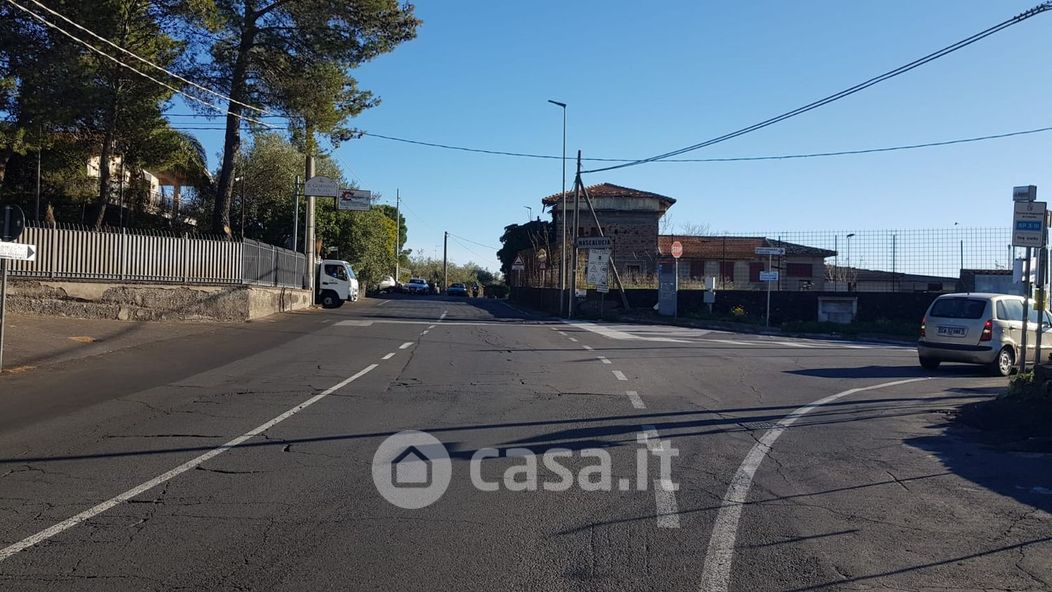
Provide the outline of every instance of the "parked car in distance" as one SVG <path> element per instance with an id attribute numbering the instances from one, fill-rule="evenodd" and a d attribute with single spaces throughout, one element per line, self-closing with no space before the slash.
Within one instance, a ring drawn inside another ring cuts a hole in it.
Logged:
<path id="1" fill-rule="evenodd" d="M 392 276 L 386 276 L 378 283 L 377 288 L 378 292 L 383 293 L 394 291 L 396 291 L 397 283 Z"/>
<path id="2" fill-rule="evenodd" d="M 419 278 L 411 278 L 404 286 L 405 292 L 411 294 L 426 294 L 430 293 L 430 288 L 426 280 Z"/>
<path id="3" fill-rule="evenodd" d="M 468 295 L 468 291 L 466 287 L 463 283 L 452 283 L 447 290 L 447 296 L 456 296 L 465 297 Z"/>
<path id="4" fill-rule="evenodd" d="M 1022 354 L 1024 307 L 1029 306 L 1027 327 L 1027 361 L 1035 360 L 1038 335 L 1045 335 L 1043 341 L 1052 352 L 1052 342 L 1047 335 L 1052 327 L 1052 318 L 1047 311 L 1035 310 L 1032 302 L 1016 295 L 980 293 L 958 293 L 939 296 L 930 306 L 921 323 L 918 351 L 919 362 L 925 369 L 937 369 L 942 362 L 960 362 L 985 365 L 994 375 L 1007 376 L 1015 371 L 1017 362 Z"/>

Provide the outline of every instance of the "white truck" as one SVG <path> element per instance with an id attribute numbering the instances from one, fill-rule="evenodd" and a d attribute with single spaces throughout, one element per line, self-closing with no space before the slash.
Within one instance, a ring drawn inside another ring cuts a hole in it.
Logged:
<path id="1" fill-rule="evenodd" d="M 356 302 L 359 297 L 359 283 L 350 264 L 341 260 L 323 260 L 318 264 L 316 276 L 316 301 L 325 308 L 339 308 L 347 301 Z"/>

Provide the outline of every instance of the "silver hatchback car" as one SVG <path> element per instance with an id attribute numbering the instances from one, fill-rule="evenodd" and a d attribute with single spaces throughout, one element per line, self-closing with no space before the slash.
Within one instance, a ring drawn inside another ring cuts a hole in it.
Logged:
<path id="1" fill-rule="evenodd" d="M 1027 303 L 1021 296 L 983 293 L 962 293 L 939 296 L 930 306 L 921 324 L 918 352 L 920 364 L 927 369 L 935 369 L 943 362 L 960 362 L 986 365 L 993 373 L 1006 377 L 1014 371 L 1018 357 L 1022 352 L 1023 311 Z M 1027 360 L 1036 360 L 1038 337 L 1043 334 L 1042 345 L 1052 352 L 1052 335 L 1045 334 L 1052 328 L 1052 318 L 1047 311 L 1037 311 L 1031 308 L 1028 314 Z"/>

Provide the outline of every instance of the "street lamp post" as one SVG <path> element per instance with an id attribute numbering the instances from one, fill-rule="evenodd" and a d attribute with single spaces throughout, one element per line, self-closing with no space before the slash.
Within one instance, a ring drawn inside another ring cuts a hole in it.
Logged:
<path id="1" fill-rule="evenodd" d="M 851 291 L 850 280 L 849 278 L 853 271 L 851 257 L 851 238 L 855 236 L 855 233 L 850 233 L 846 235 L 847 243 L 847 265 L 848 271 L 847 276 L 845 279 L 847 286 L 848 291 Z"/>
<path id="2" fill-rule="evenodd" d="M 533 221 L 532 220 L 532 207 L 528 206 L 523 206 L 528 212 L 527 222 Z"/>
<path id="3" fill-rule="evenodd" d="M 562 192 L 560 198 L 560 219 L 562 223 L 560 245 L 561 245 L 560 268 L 560 314 L 564 311 L 564 307 L 566 283 L 567 233 L 566 216 L 566 122 L 567 104 L 549 99 L 548 102 L 562 108 L 563 116 L 563 136 L 562 159 Z"/>

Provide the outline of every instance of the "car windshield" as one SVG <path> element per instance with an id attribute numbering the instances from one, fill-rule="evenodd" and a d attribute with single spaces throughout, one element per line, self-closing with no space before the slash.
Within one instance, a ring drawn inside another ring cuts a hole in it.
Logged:
<path id="1" fill-rule="evenodd" d="M 930 314 L 931 317 L 966 319 L 978 319 L 982 317 L 986 308 L 987 301 L 978 299 L 964 298 L 953 297 L 955 298 L 942 298 L 936 301 L 933 305 Z"/>

